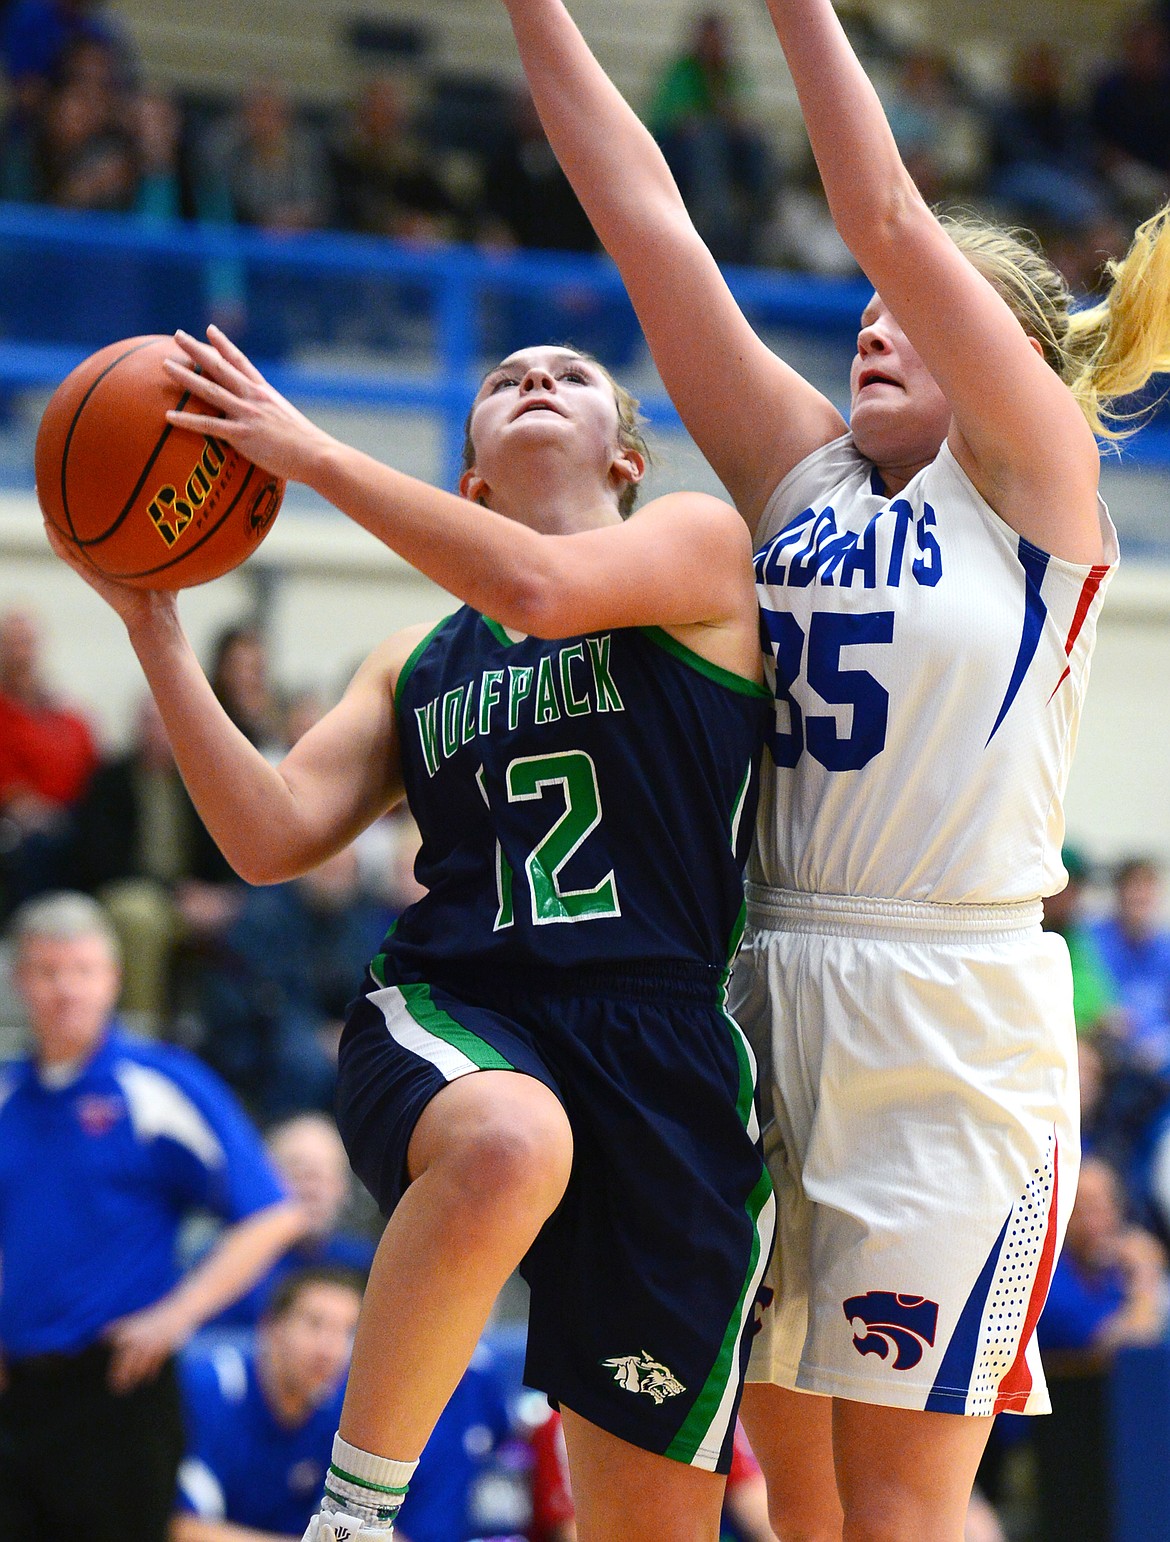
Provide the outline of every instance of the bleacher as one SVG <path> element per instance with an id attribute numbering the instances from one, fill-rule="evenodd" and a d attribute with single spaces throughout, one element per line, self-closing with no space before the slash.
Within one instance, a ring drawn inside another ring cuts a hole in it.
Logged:
<path id="1" fill-rule="evenodd" d="M 278 78 L 301 100 L 321 106 L 336 104 L 371 65 L 405 65 L 441 82 L 468 72 L 494 81 L 512 81 L 519 74 L 508 19 L 501 0 L 335 0 L 206 0 L 197 9 L 173 0 L 118 0 L 115 9 L 133 36 L 148 76 L 163 83 L 209 96 L 228 95 L 256 78 Z M 1042 37 L 1064 40 L 1075 66 L 1086 69 L 1098 62 L 1118 23 L 1136 9 L 1135 0 L 1006 0 L 980 6 L 945 0 L 926 5 L 907 0 L 851 0 L 838 8 L 848 17 L 903 42 L 934 42 L 978 82 L 1003 78 L 1011 51 L 1019 42 Z M 661 63 L 673 52 L 699 7 L 693 0 L 575 0 L 572 10 L 612 78 L 635 105 L 644 101 Z M 721 9 L 734 20 L 738 46 L 757 90 L 759 112 L 783 136 L 800 132 L 795 96 L 762 0 L 727 0 Z"/>

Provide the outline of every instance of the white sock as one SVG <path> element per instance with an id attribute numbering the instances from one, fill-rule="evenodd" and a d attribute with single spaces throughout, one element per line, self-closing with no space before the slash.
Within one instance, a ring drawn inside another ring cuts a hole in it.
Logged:
<path id="1" fill-rule="evenodd" d="M 389 1460 L 351 1445 L 338 1434 L 334 1438 L 331 1463 L 326 1474 L 324 1511 L 342 1508 L 368 1523 L 384 1527 L 388 1533 L 405 1497 L 410 1480 L 418 1465 L 417 1460 L 406 1462 Z"/>

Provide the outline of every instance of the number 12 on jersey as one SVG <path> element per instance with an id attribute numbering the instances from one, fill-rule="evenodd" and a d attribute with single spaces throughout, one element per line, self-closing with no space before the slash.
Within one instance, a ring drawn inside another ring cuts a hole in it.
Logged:
<path id="1" fill-rule="evenodd" d="M 841 668 L 841 652 L 846 647 L 890 644 L 893 638 L 894 612 L 854 613 L 814 612 L 806 635 L 793 614 L 761 608 L 761 630 L 763 646 L 775 659 L 775 698 L 787 706 L 790 724 L 786 732 L 777 727 L 770 735 L 770 750 L 777 766 L 795 768 L 805 749 L 829 771 L 860 770 L 885 747 L 890 694 L 868 671 Z M 852 718 L 847 734 L 839 735 L 835 716 L 804 714 L 792 691 L 803 675 L 806 682 L 827 704 L 852 707 Z"/>
<path id="2" fill-rule="evenodd" d="M 535 926 L 621 916 L 614 870 L 590 888 L 573 890 L 561 888 L 561 871 L 600 824 L 602 817 L 595 762 L 585 751 L 563 751 L 540 756 L 519 757 L 510 762 L 504 775 L 509 804 L 542 799 L 559 788 L 565 807 L 527 857 L 524 866 L 530 892 L 532 921 Z M 499 840 L 495 841 L 498 908 L 494 931 L 514 924 L 514 873 Z M 475 775 L 482 795 L 490 807 L 482 764 Z"/>

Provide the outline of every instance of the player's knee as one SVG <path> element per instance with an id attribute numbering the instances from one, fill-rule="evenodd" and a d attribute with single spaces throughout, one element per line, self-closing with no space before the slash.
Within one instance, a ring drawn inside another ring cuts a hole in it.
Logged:
<path id="1" fill-rule="evenodd" d="M 860 1512 L 846 1515 L 841 1542 L 923 1542 L 923 1538 L 931 1534 L 929 1524 L 924 1524 L 924 1518 L 920 1513 L 909 1514 L 896 1506 L 874 1506 L 864 1507 Z"/>
<path id="2" fill-rule="evenodd" d="M 843 1542 L 840 1516 L 798 1514 L 779 1506 L 770 1506 L 769 1511 L 770 1524 L 778 1542 Z"/>
<path id="3" fill-rule="evenodd" d="M 457 1189 L 463 1206 L 483 1221 L 485 1198 L 495 1214 L 549 1215 L 559 1201 L 567 1184 L 572 1157 L 572 1142 L 567 1122 L 559 1105 L 553 1110 L 536 1109 L 504 1110 L 485 1119 L 476 1129 L 466 1134 L 448 1167 L 448 1177 Z"/>

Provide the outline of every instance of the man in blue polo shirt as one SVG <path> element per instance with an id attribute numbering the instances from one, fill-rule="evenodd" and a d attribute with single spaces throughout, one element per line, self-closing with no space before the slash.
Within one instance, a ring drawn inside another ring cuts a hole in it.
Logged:
<path id="1" fill-rule="evenodd" d="M 299 1234 L 303 1220 L 272 1172 L 258 1136 L 222 1083 L 193 1057 L 175 1048 L 131 1040 L 112 1017 L 119 986 L 118 945 L 103 911 L 86 896 L 57 893 L 28 902 L 13 918 L 14 978 L 32 1027 L 33 1053 L 0 1076 L 0 1335 L 4 1380 L 0 1401 L 0 1537 L 36 1542 L 165 1542 L 184 1438 L 172 1355 L 203 1322 L 249 1286 Z M 218 1243 L 194 1271 L 180 1278 L 175 1253 L 177 1228 L 194 1209 L 211 1210 L 227 1223 Z"/>
<path id="2" fill-rule="evenodd" d="M 275 1285 L 252 1344 L 193 1345 L 180 1362 L 180 1377 L 187 1420 L 187 1452 L 181 1467 L 174 1542 L 242 1542 L 246 1539 L 300 1538 L 316 1506 L 331 1456 L 361 1299 L 361 1275 L 323 1265 L 292 1272 Z"/>

